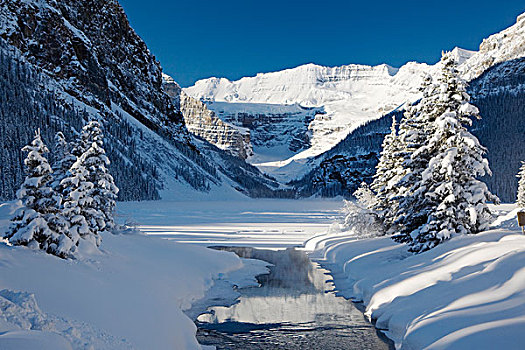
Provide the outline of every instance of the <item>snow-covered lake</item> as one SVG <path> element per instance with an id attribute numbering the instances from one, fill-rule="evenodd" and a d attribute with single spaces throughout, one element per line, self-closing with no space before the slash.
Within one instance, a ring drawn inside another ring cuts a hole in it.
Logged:
<path id="1" fill-rule="evenodd" d="M 139 229 L 150 235 L 154 235 L 184 243 L 189 243 L 207 246 L 246 246 L 258 248 L 281 248 L 302 246 L 303 242 L 317 234 L 327 231 L 339 215 L 339 211 L 343 204 L 341 200 L 262 200 L 223 201 L 193 201 L 127 202 L 119 203 L 117 210 L 120 222 L 130 221 L 137 225 Z"/>

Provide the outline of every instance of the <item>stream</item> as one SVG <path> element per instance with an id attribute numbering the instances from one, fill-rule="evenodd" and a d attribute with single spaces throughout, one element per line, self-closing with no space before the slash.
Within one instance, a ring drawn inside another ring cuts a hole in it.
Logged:
<path id="1" fill-rule="evenodd" d="M 284 250 L 266 250 L 242 247 L 219 248 L 234 252 L 241 257 L 264 260 L 273 264 L 270 273 L 257 277 L 262 287 L 256 287 L 239 289 L 240 296 L 232 306 L 216 306 L 208 308 L 207 312 L 199 315 L 195 322 L 198 328 L 197 337 L 200 344 L 214 346 L 218 349 L 244 350 L 259 349 L 394 349 L 393 344 L 370 324 L 355 304 L 341 297 L 337 297 L 333 291 L 334 286 L 327 271 L 309 260 L 306 254 L 302 251 L 291 248 Z"/>

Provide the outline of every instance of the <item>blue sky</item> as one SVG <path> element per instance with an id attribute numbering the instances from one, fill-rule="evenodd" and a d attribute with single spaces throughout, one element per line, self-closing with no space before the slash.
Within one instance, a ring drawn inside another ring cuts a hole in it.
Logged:
<path id="1" fill-rule="evenodd" d="M 384 62 L 397 67 L 408 61 L 435 63 L 439 58 L 442 50 L 449 50 L 456 46 L 473 50 L 477 49 L 482 39 L 515 23 L 516 16 L 525 11 L 525 2 L 521 0 L 487 1 L 475 0 L 365 1 L 321 0 L 316 1 L 278 0 L 257 1 L 249 0 L 218 1 L 198 0 L 120 0 L 132 25 L 161 63 L 165 72 L 171 75 L 183 86 L 191 86 L 196 80 L 212 76 L 225 77 L 233 80 L 258 73 L 280 70 L 311 62 L 330 66 L 354 63 L 376 65 Z"/>

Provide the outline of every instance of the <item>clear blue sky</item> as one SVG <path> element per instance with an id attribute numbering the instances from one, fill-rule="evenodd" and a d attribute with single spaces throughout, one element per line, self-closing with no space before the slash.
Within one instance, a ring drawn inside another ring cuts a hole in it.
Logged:
<path id="1" fill-rule="evenodd" d="M 230 0 L 120 0 L 132 25 L 161 63 L 165 72 L 171 75 L 183 86 L 191 86 L 196 80 L 212 76 L 225 77 L 233 80 L 258 73 L 280 70 L 311 62 L 330 66 L 354 63 L 375 65 L 385 63 L 398 67 L 408 61 L 435 63 L 439 58 L 442 50 L 449 50 L 456 46 L 473 50 L 477 49 L 482 39 L 515 23 L 516 16 L 525 11 L 525 0 L 442 0 L 438 1 L 428 0 L 411 1 L 393 0 L 362 1 L 326 0 L 311 1 L 307 0 Z"/>

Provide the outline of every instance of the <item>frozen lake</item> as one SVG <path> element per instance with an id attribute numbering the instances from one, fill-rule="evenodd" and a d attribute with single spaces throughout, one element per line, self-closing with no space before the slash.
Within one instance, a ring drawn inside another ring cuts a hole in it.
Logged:
<path id="1" fill-rule="evenodd" d="M 261 248 L 281 248 L 302 246 L 303 242 L 315 235 L 326 231 L 339 216 L 339 211 L 343 204 L 341 200 L 261 200 L 227 201 L 186 201 L 174 202 L 170 201 L 148 202 L 124 202 L 118 203 L 117 212 L 120 222 L 131 221 L 143 231 L 150 235 L 156 235 L 179 242 L 210 246 L 243 246 Z"/>

